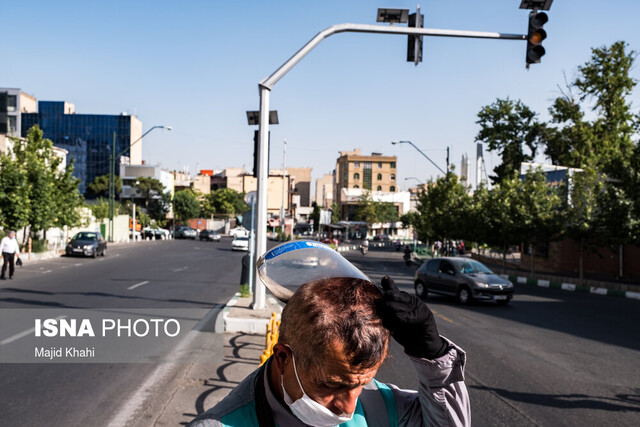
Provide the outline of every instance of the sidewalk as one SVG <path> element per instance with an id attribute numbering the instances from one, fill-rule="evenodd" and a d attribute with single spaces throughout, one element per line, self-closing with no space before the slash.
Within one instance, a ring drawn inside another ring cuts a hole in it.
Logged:
<path id="1" fill-rule="evenodd" d="M 203 412 L 212 407 L 228 395 L 231 390 L 259 366 L 260 356 L 265 348 L 266 325 L 273 312 L 277 313 L 278 319 L 283 306 L 268 294 L 267 299 L 267 310 L 256 310 L 250 308 L 252 298 L 241 298 L 237 293 L 219 314 L 213 331 L 202 331 L 204 339 L 212 339 L 206 335 L 222 334 L 223 353 L 221 359 L 213 360 L 209 363 L 193 363 L 173 366 L 172 373 L 165 378 L 160 377 L 148 390 L 144 390 L 145 400 L 132 419 L 128 420 L 127 425 L 139 427 L 156 426 L 175 426 L 184 425 Z M 211 351 L 212 360 L 217 352 Z"/>

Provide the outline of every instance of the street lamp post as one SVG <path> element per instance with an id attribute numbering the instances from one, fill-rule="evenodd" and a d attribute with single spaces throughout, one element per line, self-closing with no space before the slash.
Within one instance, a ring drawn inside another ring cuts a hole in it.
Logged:
<path id="1" fill-rule="evenodd" d="M 285 223 L 285 190 L 286 168 L 286 146 L 287 142 L 284 138 L 283 151 L 283 162 L 282 171 L 283 175 L 282 192 L 282 201 L 280 213 L 281 231 L 282 232 L 284 231 Z"/>
<path id="2" fill-rule="evenodd" d="M 431 159 L 421 150 L 410 141 L 407 141 L 403 140 L 401 141 L 393 141 L 390 143 L 394 145 L 399 144 L 406 143 L 411 145 L 412 146 L 430 162 L 441 172 L 446 176 L 448 174 L 441 168 Z"/>
<path id="3" fill-rule="evenodd" d="M 405 180 L 406 181 L 410 179 L 412 179 L 417 181 L 421 184 L 424 185 L 424 182 L 421 180 L 415 177 L 406 177 Z"/>
<path id="4" fill-rule="evenodd" d="M 160 128 L 168 130 L 172 130 L 172 126 L 157 125 L 149 129 L 136 140 L 119 153 L 116 156 L 116 131 L 113 132 L 112 155 L 110 159 L 110 168 L 109 175 L 110 173 L 109 188 L 109 241 L 114 242 L 114 226 L 113 221 L 115 209 L 115 177 L 116 159 L 125 154 L 133 145 L 142 140 L 145 136 L 156 128 Z M 134 234 L 135 236 L 135 229 Z"/>
<path id="5" fill-rule="evenodd" d="M 527 35 L 521 34 L 506 34 L 495 32 L 487 32 L 448 30 L 392 26 L 353 24 L 346 23 L 332 26 L 320 32 L 268 77 L 259 82 L 259 93 L 260 99 L 258 141 L 257 175 L 256 234 L 256 250 L 258 255 L 265 254 L 267 239 L 266 233 L 267 213 L 267 202 L 268 154 L 269 116 L 270 94 L 275 84 L 282 78 L 313 49 L 325 39 L 335 34 L 350 32 L 422 36 L 520 40 L 526 40 Z M 256 275 L 253 280 L 256 281 L 253 309 L 259 310 L 266 308 L 264 286 L 259 285 L 260 281 Z"/>

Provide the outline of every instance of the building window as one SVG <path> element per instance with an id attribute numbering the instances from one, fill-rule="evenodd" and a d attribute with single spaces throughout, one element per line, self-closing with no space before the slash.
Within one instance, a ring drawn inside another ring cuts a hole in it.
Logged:
<path id="1" fill-rule="evenodd" d="M 7 112 L 15 112 L 17 107 L 17 96 L 13 95 L 7 95 Z"/>
<path id="2" fill-rule="evenodd" d="M 349 173 L 345 172 L 343 177 L 343 181 L 345 181 L 345 183 L 348 179 L 348 174 Z"/>
<path id="3" fill-rule="evenodd" d="M 358 189 L 360 187 L 358 185 L 354 185 L 353 187 L 354 189 Z"/>
<path id="4" fill-rule="evenodd" d="M 372 163 L 370 162 L 364 162 L 363 166 L 365 170 L 366 169 L 371 169 L 372 167 Z"/>
<path id="5" fill-rule="evenodd" d="M 384 167 L 382 165 L 382 162 L 378 162 L 378 167 L 380 168 Z"/>
<path id="6" fill-rule="evenodd" d="M 391 180 L 395 180 L 396 178 L 395 174 L 391 174 L 390 178 Z"/>
<path id="7" fill-rule="evenodd" d="M 390 165 L 391 168 L 394 169 L 396 168 L 396 162 L 391 162 Z"/>
<path id="8" fill-rule="evenodd" d="M 391 186 L 390 189 L 391 192 L 395 192 L 395 186 Z"/>
<path id="9" fill-rule="evenodd" d="M 9 134 L 15 134 L 17 131 L 17 117 L 12 115 L 10 115 L 9 117 L 8 115 L 9 130 Z"/>
<path id="10" fill-rule="evenodd" d="M 377 191 L 382 191 L 382 187 L 381 186 L 377 186 Z"/>
<path id="11" fill-rule="evenodd" d="M 355 168 L 360 168 L 360 162 L 354 162 L 353 164 Z"/>
<path id="12" fill-rule="evenodd" d="M 356 180 L 359 180 L 360 178 L 360 174 L 358 173 L 354 173 L 353 177 L 355 181 Z"/>
<path id="13" fill-rule="evenodd" d="M 382 180 L 382 174 L 379 173 L 377 176 L 377 180 L 380 180 L 378 181 Z"/>
<path id="14" fill-rule="evenodd" d="M 372 171 L 371 169 L 367 169 L 365 168 L 363 172 L 363 188 L 369 190 L 373 189 L 372 188 Z"/>

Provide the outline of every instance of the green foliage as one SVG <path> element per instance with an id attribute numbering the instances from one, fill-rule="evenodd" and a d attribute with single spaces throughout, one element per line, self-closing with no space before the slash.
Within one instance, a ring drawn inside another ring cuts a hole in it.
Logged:
<path id="1" fill-rule="evenodd" d="M 520 101 L 514 101 L 508 99 L 497 99 L 493 104 L 483 107 L 479 113 L 477 123 L 481 128 L 475 140 L 487 144 L 489 151 L 499 151 L 502 157 L 502 163 L 494 168 L 495 176 L 491 176 L 492 181 L 496 183 L 518 171 L 522 162 L 528 162 L 535 158 L 537 148 L 546 135 L 546 125 L 538 121 L 535 113 Z M 524 150 L 525 146 L 529 150 L 529 154 L 525 154 Z"/>
<path id="2" fill-rule="evenodd" d="M 48 249 L 48 242 L 47 240 L 37 239 L 32 239 L 31 244 L 31 251 L 34 253 L 39 253 L 46 252 Z"/>
<path id="3" fill-rule="evenodd" d="M 250 297 L 251 295 L 250 284 L 246 283 L 245 284 L 241 284 L 239 289 L 240 297 L 245 298 Z"/>
<path id="4" fill-rule="evenodd" d="M 331 220 L 332 224 L 336 224 L 341 220 L 340 216 L 339 207 L 337 203 L 338 202 L 333 202 L 330 209 L 331 211 Z"/>
<path id="5" fill-rule="evenodd" d="M 239 215 L 250 209 L 244 201 L 245 194 L 241 193 L 229 188 L 222 188 L 208 194 L 202 198 L 201 205 L 201 211 L 204 216 L 209 216 L 213 214 L 221 214 L 231 216 Z"/>
<path id="6" fill-rule="evenodd" d="M 99 198 L 94 200 L 92 204 L 88 204 L 88 206 L 91 211 L 93 216 L 99 221 L 104 219 L 109 218 L 109 203 L 107 199 Z"/>
<path id="7" fill-rule="evenodd" d="M 149 216 L 153 220 L 164 222 L 167 214 L 170 210 L 171 204 L 171 192 L 164 192 L 164 186 L 159 180 L 149 177 L 138 177 L 133 186 L 142 197 L 143 212 Z"/>
<path id="8" fill-rule="evenodd" d="M 320 215 L 320 211 L 321 211 L 320 207 L 314 202 L 312 203 L 313 209 L 313 210 L 309 218 L 311 222 L 312 220 L 313 222 L 313 226 L 316 231 L 319 229 Z"/>
<path id="9" fill-rule="evenodd" d="M 26 139 L 11 138 L 14 144 L 13 152 L 0 157 L 0 221 L 5 226 L 15 229 L 29 226 L 31 234 L 52 227 L 73 226 L 81 222 L 77 208 L 82 205 L 82 199 L 78 191 L 79 180 L 73 177 L 73 161 L 69 163 L 61 173 L 59 169 L 62 159 L 54 153 L 52 141 L 43 138 L 43 134 L 37 125 L 28 130 Z"/>
<path id="10" fill-rule="evenodd" d="M 87 186 L 86 193 L 87 197 L 92 198 L 109 198 L 109 181 L 110 177 L 109 173 L 104 175 L 94 177 L 94 181 Z M 122 189 L 122 181 L 120 177 L 114 174 L 114 194 L 120 194 Z"/>
<path id="11" fill-rule="evenodd" d="M 378 202 L 373 200 L 369 192 L 364 192 L 360 198 L 356 213 L 356 220 L 362 221 L 368 224 L 389 222 L 393 222 L 398 219 L 397 208 L 390 202 Z"/>
<path id="12" fill-rule="evenodd" d="M 174 210 L 174 214 L 176 218 L 184 222 L 188 219 L 194 218 L 198 216 L 200 212 L 200 205 L 193 191 L 189 190 L 183 190 L 175 193 L 173 201 Z"/>
<path id="13" fill-rule="evenodd" d="M 458 177 L 449 172 L 447 176 L 427 185 L 428 189 L 419 196 L 417 211 L 423 218 L 418 219 L 409 217 L 418 232 L 419 239 L 423 240 L 434 239 L 456 239 L 464 237 L 465 224 L 467 220 L 467 212 L 471 200 L 464 185 L 458 181 Z"/>

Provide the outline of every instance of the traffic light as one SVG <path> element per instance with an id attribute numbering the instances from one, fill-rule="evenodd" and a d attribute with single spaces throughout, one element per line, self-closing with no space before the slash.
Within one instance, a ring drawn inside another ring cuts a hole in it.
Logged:
<path id="1" fill-rule="evenodd" d="M 540 63 L 540 58 L 545 54 L 545 50 L 541 43 L 547 36 L 546 31 L 542 28 L 548 20 L 547 13 L 532 11 L 529 16 L 529 20 L 527 40 L 526 62 L 528 66 L 533 63 Z"/>
<path id="2" fill-rule="evenodd" d="M 420 62 L 422 62 L 422 35 L 408 35 L 407 62 L 414 62 L 416 66 Z M 419 8 L 416 13 L 409 15 L 408 23 L 408 27 L 423 28 L 424 24 L 424 15 L 420 13 Z"/>

